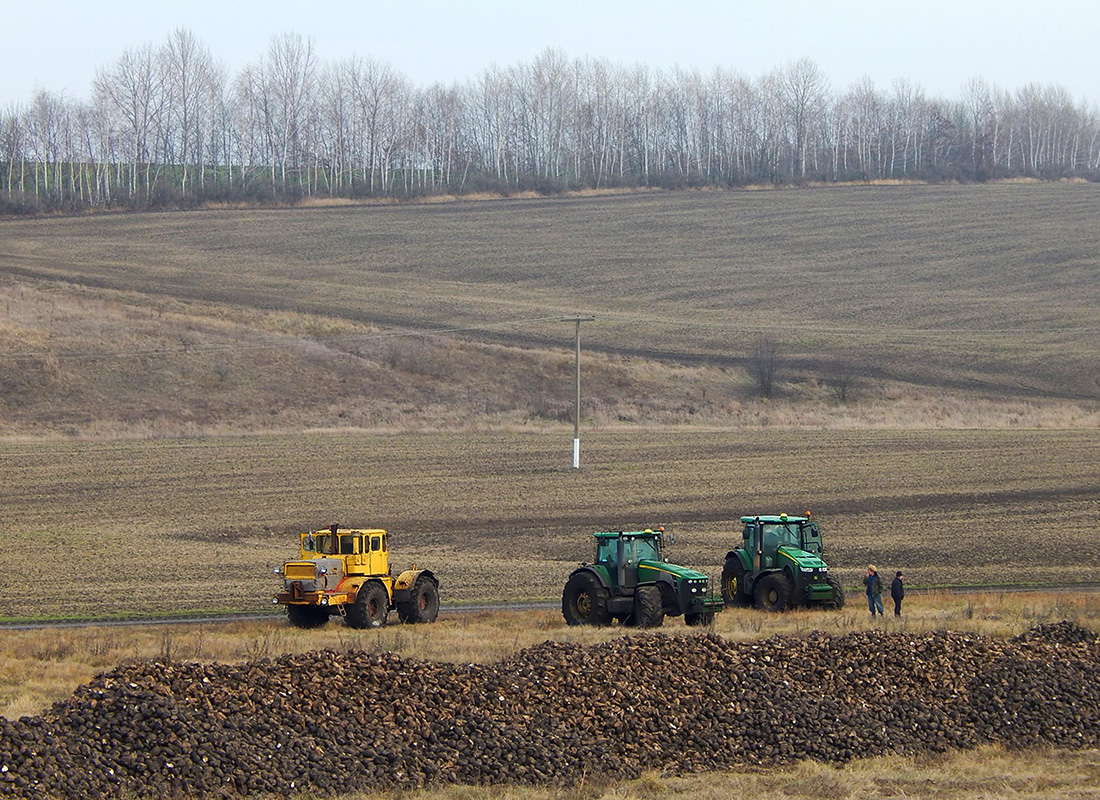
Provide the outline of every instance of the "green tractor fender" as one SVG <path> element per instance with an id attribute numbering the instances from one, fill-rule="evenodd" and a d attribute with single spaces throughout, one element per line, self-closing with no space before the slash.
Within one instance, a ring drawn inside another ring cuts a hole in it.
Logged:
<path id="1" fill-rule="evenodd" d="M 588 572 L 594 575 L 598 580 L 602 587 L 609 590 L 613 588 L 613 584 L 608 570 L 605 565 L 596 563 L 594 564 L 586 564 L 576 569 L 570 574 L 570 578 L 580 573 Z"/>

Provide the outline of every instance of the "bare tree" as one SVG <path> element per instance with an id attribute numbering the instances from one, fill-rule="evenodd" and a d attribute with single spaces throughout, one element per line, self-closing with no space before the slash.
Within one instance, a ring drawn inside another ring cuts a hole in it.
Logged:
<path id="1" fill-rule="evenodd" d="M 812 59 L 803 58 L 788 65 L 780 74 L 780 83 L 793 138 L 793 154 L 792 173 L 796 180 L 803 181 L 806 176 L 807 149 L 809 144 L 811 127 L 819 124 L 827 97 L 828 82 L 824 74 Z"/>
<path id="2" fill-rule="evenodd" d="M 304 136 L 308 127 L 306 117 L 312 112 L 311 105 L 315 89 L 316 58 L 311 40 L 296 34 L 288 33 L 272 37 L 266 56 L 253 68 L 249 69 L 249 79 L 245 86 L 249 100 L 256 104 L 255 118 L 263 127 L 263 144 L 270 171 L 272 186 L 286 193 L 288 186 L 286 174 L 301 165 L 305 145 Z"/>
<path id="3" fill-rule="evenodd" d="M 838 402 L 845 403 L 852 397 L 860 382 L 860 371 L 856 364 L 850 360 L 844 359 L 831 362 L 826 365 L 826 383 L 832 390 Z"/>
<path id="4" fill-rule="evenodd" d="M 23 174 L 26 162 L 27 134 L 23 121 L 23 111 L 17 106 L 13 106 L 4 112 L 0 119 L 0 158 L 7 163 L 6 194 L 11 197 L 17 186 L 19 191 L 23 192 Z"/>
<path id="5" fill-rule="evenodd" d="M 760 335 L 754 341 L 747 360 L 746 370 L 754 382 L 758 392 L 762 397 L 769 398 L 773 396 L 778 372 L 781 366 L 780 348 L 777 340 L 768 335 Z"/>
<path id="6" fill-rule="evenodd" d="M 144 188 L 146 192 L 151 188 L 153 163 L 162 115 L 165 109 L 164 76 L 163 64 L 156 56 L 151 46 L 147 45 L 139 49 L 125 51 L 115 64 L 108 68 L 99 70 L 94 84 L 96 92 L 114 112 L 121 116 L 127 128 L 130 157 L 129 189 L 132 197 L 138 194 L 138 177 L 141 166 L 145 167 Z"/>
<path id="7" fill-rule="evenodd" d="M 204 161 L 203 148 L 207 141 L 206 132 L 211 123 L 212 111 L 221 92 L 220 74 L 209 51 L 201 45 L 191 32 L 183 28 L 177 28 L 169 37 L 161 52 L 164 68 L 169 140 L 172 144 L 169 156 L 171 162 L 180 165 L 179 190 L 186 195 L 189 184 L 189 170 L 193 164 L 201 165 Z"/>
<path id="8" fill-rule="evenodd" d="M 346 66 L 356 119 L 356 128 L 359 133 L 359 157 L 368 176 L 370 193 L 389 190 L 390 173 L 397 157 L 397 142 L 404 132 L 399 129 L 398 120 L 405 115 L 409 89 L 404 78 L 388 64 L 371 59 L 363 60 L 355 59 Z"/>

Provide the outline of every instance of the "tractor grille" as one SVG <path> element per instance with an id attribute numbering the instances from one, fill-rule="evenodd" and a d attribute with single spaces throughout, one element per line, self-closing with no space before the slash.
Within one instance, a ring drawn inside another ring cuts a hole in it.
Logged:
<path id="1" fill-rule="evenodd" d="M 315 565 L 311 562 L 305 562 L 303 563 L 287 563 L 284 568 L 284 577 L 286 581 L 299 580 L 315 580 L 316 576 L 316 570 Z"/>

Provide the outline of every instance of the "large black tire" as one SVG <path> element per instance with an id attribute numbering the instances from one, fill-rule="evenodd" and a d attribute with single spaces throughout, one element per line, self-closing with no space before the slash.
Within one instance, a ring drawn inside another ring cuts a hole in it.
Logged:
<path id="1" fill-rule="evenodd" d="M 752 600 L 745 590 L 746 583 L 745 578 L 746 572 L 739 558 L 733 556 L 726 559 L 723 569 L 721 580 L 721 591 L 723 599 L 728 606 L 746 606 L 751 604 Z"/>
<path id="2" fill-rule="evenodd" d="M 355 629 L 378 627 L 385 625 L 388 612 L 389 600 L 388 594 L 384 586 L 376 581 L 370 581 L 361 587 L 354 602 L 347 608 L 345 620 L 348 626 Z"/>
<path id="3" fill-rule="evenodd" d="M 826 581 L 832 589 L 832 598 L 831 607 L 838 609 L 843 608 L 846 600 L 846 593 L 839 579 L 830 574 L 826 576 Z"/>
<path id="4" fill-rule="evenodd" d="M 789 607 L 793 593 L 793 588 L 790 581 L 784 573 L 771 573 L 761 578 L 757 583 L 754 596 L 756 608 L 772 612 L 780 612 L 785 610 Z"/>
<path id="5" fill-rule="evenodd" d="M 689 626 L 708 626 L 713 624 L 714 620 L 714 612 L 694 613 L 685 614 L 685 623 Z"/>
<path id="6" fill-rule="evenodd" d="M 298 628 L 307 629 L 318 628 L 325 625 L 329 620 L 328 610 L 317 606 L 290 604 L 287 608 L 288 619 L 291 625 Z"/>
<path id="7" fill-rule="evenodd" d="M 398 604 L 398 611 L 400 622 L 407 624 L 432 623 L 437 619 L 439 608 L 439 596 L 437 583 L 426 575 L 421 574 L 414 582 L 409 591 L 408 600 Z"/>
<path id="8" fill-rule="evenodd" d="M 570 576 L 563 590 L 562 603 L 562 613 L 568 625 L 590 625 L 605 626 L 610 624 L 612 618 L 607 608 L 609 593 L 594 573 L 588 571 L 581 571 Z"/>
<path id="9" fill-rule="evenodd" d="M 660 589 L 654 585 L 639 586 L 635 591 L 633 621 L 638 628 L 653 628 L 660 627 L 663 623 L 665 615 Z"/>

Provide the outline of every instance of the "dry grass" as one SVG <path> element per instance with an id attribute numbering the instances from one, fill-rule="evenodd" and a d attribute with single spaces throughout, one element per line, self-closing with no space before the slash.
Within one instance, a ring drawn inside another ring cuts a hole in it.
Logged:
<path id="1" fill-rule="evenodd" d="M 429 791 L 371 794 L 372 798 L 415 800 L 621 800 L 652 800 L 656 798 L 687 797 L 703 800 L 726 800 L 731 797 L 748 797 L 757 800 L 786 800 L 793 798 L 828 800 L 864 800 L 868 798 L 913 798 L 917 800 L 1093 800 L 1100 797 L 1096 784 L 1100 776 L 1100 754 L 1095 751 L 1010 753 L 994 746 L 971 751 L 920 758 L 882 757 L 858 761 L 840 767 L 804 762 L 792 767 L 672 777 L 649 772 L 637 780 L 608 784 L 596 778 L 582 786 L 560 790 L 523 787 L 488 787 L 448 786 Z M 338 800 L 360 800 L 368 795 L 341 795 Z"/>

